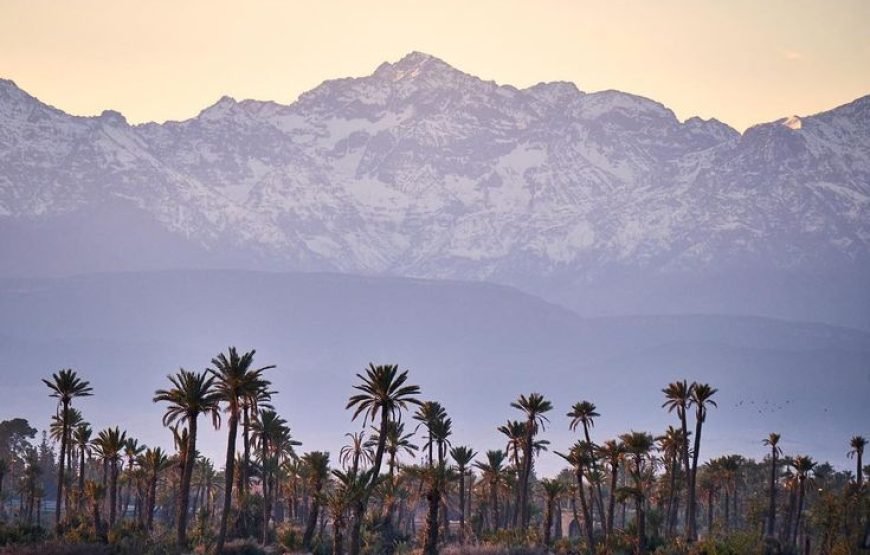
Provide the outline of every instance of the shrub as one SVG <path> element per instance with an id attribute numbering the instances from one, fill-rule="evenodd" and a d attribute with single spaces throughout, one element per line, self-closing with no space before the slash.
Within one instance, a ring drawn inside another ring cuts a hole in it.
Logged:
<path id="1" fill-rule="evenodd" d="M 250 540 L 235 540 L 226 544 L 223 551 L 224 555 L 267 555 L 267 552 L 254 542 Z"/>

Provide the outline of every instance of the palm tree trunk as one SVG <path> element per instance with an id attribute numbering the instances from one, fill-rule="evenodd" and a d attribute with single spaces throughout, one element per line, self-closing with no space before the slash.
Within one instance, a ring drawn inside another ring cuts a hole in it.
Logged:
<path id="1" fill-rule="evenodd" d="M 582 468 L 578 467 L 575 471 L 575 475 L 578 485 L 578 492 L 581 504 L 581 509 L 584 519 L 584 530 L 586 535 L 589 552 L 594 552 L 594 541 L 592 524 L 592 520 L 589 507 L 587 503 L 583 481 L 583 475 Z"/>
<path id="2" fill-rule="evenodd" d="M 691 503 L 689 498 L 692 487 L 692 481 L 689 454 L 689 439 L 686 410 L 682 409 L 678 411 L 680 419 L 683 439 L 682 452 L 683 463 L 686 474 L 686 494 L 687 500 L 685 510 L 685 523 L 684 523 L 686 538 L 689 541 L 693 541 L 694 539 L 689 526 L 692 508 Z"/>
<path id="3" fill-rule="evenodd" d="M 303 537 L 303 547 L 307 550 L 311 551 L 311 546 L 313 539 L 316 526 L 318 521 L 320 508 L 320 500 L 319 502 L 322 485 L 318 483 L 315 486 L 315 493 L 312 502 L 312 509 L 308 516 L 308 520 Z"/>
<path id="4" fill-rule="evenodd" d="M 519 512 L 521 525 L 523 529 L 527 528 L 529 523 L 529 507 L 528 498 L 529 482 L 532 465 L 532 447 L 533 437 L 531 431 L 534 427 L 527 424 L 527 433 L 523 448 L 524 454 L 522 464 L 523 468 L 520 480 L 520 494 L 519 506 L 515 509 Z"/>
<path id="5" fill-rule="evenodd" d="M 222 555 L 226 538 L 228 519 L 231 511 L 233 480 L 235 456 L 235 447 L 239 415 L 237 410 L 231 412 L 228 425 L 228 436 L 227 451 L 225 465 L 225 485 L 223 509 L 216 546 L 216 555 Z"/>
<path id="6" fill-rule="evenodd" d="M 333 526 L 333 547 L 332 551 L 333 555 L 344 555 L 343 535 L 344 519 L 342 514 L 338 514 L 334 515 Z"/>
<path id="7" fill-rule="evenodd" d="M 157 476 L 157 470 L 156 468 L 152 470 L 152 475 L 150 479 L 147 503 L 147 516 L 146 514 L 147 521 L 146 525 L 149 532 L 153 530 L 153 520 L 156 498 Z"/>
<path id="8" fill-rule="evenodd" d="M 796 547 L 798 535 L 801 523 L 803 505 L 805 493 L 805 483 L 803 479 L 800 479 L 800 484 L 795 524 L 791 544 Z"/>
<path id="9" fill-rule="evenodd" d="M 609 508 L 607 518 L 607 525 L 606 525 L 608 537 L 612 537 L 614 526 L 615 507 L 617 483 L 618 466 L 614 466 L 611 471 L 611 479 L 609 501 Z"/>
<path id="10" fill-rule="evenodd" d="M 600 517 L 603 523 L 604 517 L 603 495 L 601 488 L 600 480 L 597 480 L 595 486 L 595 494 Z M 591 450 L 592 445 L 588 425 L 585 421 L 583 423 L 585 439 Z M 590 452 L 590 456 L 592 463 L 592 468 L 597 476 L 598 468 L 597 460 L 593 453 Z M 605 528 L 605 542 L 607 535 L 606 526 Z"/>
<path id="11" fill-rule="evenodd" d="M 84 492 L 85 470 L 85 448 L 86 447 L 82 446 L 80 452 L 80 463 L 79 467 L 78 488 L 79 498 L 78 509 L 81 513 L 84 507 Z"/>
<path id="12" fill-rule="evenodd" d="M 638 549 L 638 553 L 642 555 L 646 553 L 647 549 L 646 542 L 646 534 L 644 500 L 639 494 L 636 498 L 637 533 Z"/>
<path id="13" fill-rule="evenodd" d="M 465 468 L 460 468 L 459 485 L 459 494 L 460 516 L 460 543 L 465 544 L 465 513 L 466 509 L 465 492 Z"/>
<path id="14" fill-rule="evenodd" d="M 350 541 L 350 555 L 359 555 L 361 551 L 361 527 L 365 512 L 365 505 L 361 499 L 355 504 L 353 514 L 353 522 Z"/>
<path id="15" fill-rule="evenodd" d="M 111 462 L 110 493 L 110 502 L 109 523 L 110 527 L 114 525 L 117 513 L 118 497 L 118 493 L 117 489 L 118 483 L 118 466 L 117 461 L 113 460 Z"/>
<path id="16" fill-rule="evenodd" d="M 670 479 L 665 522 L 666 526 L 666 537 L 670 538 L 672 536 L 674 525 L 674 510 L 676 491 L 676 465 L 677 467 L 676 453 L 674 453 L 669 462 Z"/>
<path id="17" fill-rule="evenodd" d="M 423 548 L 423 555 L 438 555 L 438 532 L 439 526 L 438 517 L 438 513 L 440 502 L 440 492 L 436 486 L 432 486 L 427 493 L 426 496 L 428 503 L 428 509 L 426 521 L 426 525 L 425 542 Z"/>
<path id="18" fill-rule="evenodd" d="M 696 483 L 697 467 L 699 456 L 703 419 L 696 419 L 696 426 L 694 442 L 694 450 L 692 454 L 692 466 L 689 479 L 690 486 L 688 492 L 687 508 L 689 519 L 687 525 L 687 540 L 693 541 L 697 538 L 696 523 Z"/>
<path id="19" fill-rule="evenodd" d="M 491 482 L 490 487 L 490 496 L 491 500 L 493 521 L 492 526 L 493 530 L 496 531 L 499 529 L 499 517 L 498 502 L 497 485 L 495 482 Z"/>
<path id="20" fill-rule="evenodd" d="M 770 479 L 769 502 L 768 514 L 767 533 L 768 537 L 773 537 L 775 528 L 776 512 L 776 457 L 777 459 L 776 447 L 774 447 L 772 451 L 772 458 Z"/>
<path id="21" fill-rule="evenodd" d="M 551 533 L 553 522 L 554 498 L 548 498 L 546 508 L 543 536 L 543 541 L 545 546 L 549 547 L 551 543 Z"/>
<path id="22" fill-rule="evenodd" d="M 61 442 L 59 457 L 58 477 L 57 490 L 55 513 L 55 526 L 58 532 L 60 532 L 61 512 L 61 507 L 63 500 L 63 492 L 65 469 L 65 462 L 67 446 L 67 431 L 68 409 L 69 403 L 65 401 L 63 402 Z"/>
<path id="23" fill-rule="evenodd" d="M 187 442 L 184 466 L 180 485 L 181 493 L 178 506 L 176 540 L 177 544 L 180 549 L 186 549 L 187 539 L 186 535 L 191 482 L 193 470 L 195 465 L 196 449 L 197 423 L 197 415 L 193 414 L 188 414 L 187 419 L 189 431 L 189 438 Z"/>

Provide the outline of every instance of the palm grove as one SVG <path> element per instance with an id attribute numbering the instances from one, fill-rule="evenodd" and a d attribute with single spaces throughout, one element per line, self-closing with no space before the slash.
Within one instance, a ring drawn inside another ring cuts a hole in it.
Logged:
<path id="1" fill-rule="evenodd" d="M 663 388 L 663 408 L 673 414 L 675 422 L 659 435 L 634 430 L 597 443 L 593 438 L 594 421 L 601 417 L 592 401 L 577 401 L 563 417 L 579 439 L 558 453 L 567 467 L 555 477 L 537 479 L 534 460 L 551 445 L 543 436 L 555 418 L 553 404 L 540 393 L 521 395 L 510 405 L 510 418 L 496 430 L 506 447 L 479 453 L 469 446 L 451 444 L 453 421 L 442 403 L 424 399 L 421 390 L 395 365 L 370 365 L 360 375 L 346 406 L 357 427 L 335 458 L 325 451 L 297 452 L 301 444 L 292 437 L 290 426 L 272 407 L 271 366 L 256 366 L 253 351 L 242 353 L 231 347 L 201 373 L 179 369 L 152 398 L 164 408 L 163 424 L 172 434 L 174 451 L 146 447 L 117 426 L 94 432 L 79 407 L 96 392 L 74 370 L 64 369 L 43 380 L 58 405 L 40 447 L 30 444 L 37 432 L 21 419 L 0 422 L 0 543 L 51 540 L 50 534 L 15 534 L 12 528 L 41 530 L 41 500 L 52 497 L 45 484 L 53 477 L 53 534 L 67 542 L 118 543 L 139 537 L 138 550 L 160 544 L 182 552 L 193 547 L 216 554 L 233 552 L 238 541 L 320 553 L 389 553 L 415 551 L 430 554 L 463 545 L 466 551 L 486 545 L 572 553 L 702 552 L 723 544 L 736 551 L 848 553 L 867 540 L 870 511 L 862 456 L 867 442 L 861 435 L 850 439 L 848 455 L 855 459 L 855 472 L 839 471 L 806 455 L 783 455 L 778 433 L 762 439 L 770 454 L 760 462 L 735 454 L 701 461 L 703 429 L 718 390 L 707 384 L 678 381 Z M 197 451 L 198 430 L 203 423 L 227 431 L 227 449 L 222 471 Z"/>

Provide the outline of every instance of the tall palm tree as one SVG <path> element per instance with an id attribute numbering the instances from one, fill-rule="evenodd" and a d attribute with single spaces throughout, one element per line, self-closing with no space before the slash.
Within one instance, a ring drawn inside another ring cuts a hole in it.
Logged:
<path id="1" fill-rule="evenodd" d="M 526 439 L 526 421 L 508 420 L 505 425 L 500 426 L 496 429 L 506 437 L 507 441 L 505 449 L 506 454 L 511 460 L 515 470 L 519 472 L 522 467 L 522 457 L 524 450 L 523 446 Z M 512 524 L 515 528 L 518 524 L 520 500 L 520 483 L 518 479 L 514 491 L 514 509 L 512 519 Z"/>
<path id="2" fill-rule="evenodd" d="M 490 507 L 492 514 L 492 530 L 498 530 L 500 525 L 498 495 L 498 491 L 501 486 L 505 484 L 507 471 L 505 465 L 505 461 L 507 457 L 505 452 L 501 450 L 490 450 L 486 452 L 486 462 L 475 461 L 474 466 L 483 474 L 483 481 L 489 485 Z"/>
<path id="3" fill-rule="evenodd" d="M 783 452 L 779 446 L 780 434 L 774 433 L 770 433 L 768 437 L 763 441 L 763 445 L 771 447 L 771 467 L 769 487 L 769 501 L 767 525 L 767 537 L 774 537 L 776 515 L 776 494 L 777 470 L 778 456 Z"/>
<path id="4" fill-rule="evenodd" d="M 791 544 L 796 545 L 801 522 L 803 507 L 805 496 L 806 480 L 817 465 L 810 456 L 796 456 L 791 464 L 797 476 L 799 487 L 797 510 L 795 523 L 791 539 Z"/>
<path id="5" fill-rule="evenodd" d="M 339 454 L 340 463 L 353 474 L 357 475 L 360 469 L 360 464 L 368 464 L 373 462 L 374 456 L 373 448 L 377 446 L 377 442 L 372 443 L 365 439 L 365 434 L 363 430 L 359 432 L 347 433 L 344 436 L 350 438 L 350 443 L 342 447 Z"/>
<path id="6" fill-rule="evenodd" d="M 359 555 L 361 546 L 360 538 L 362 519 L 375 484 L 378 480 L 386 444 L 389 420 L 401 421 L 401 413 L 411 405 L 418 405 L 422 403 L 415 397 L 421 393 L 418 385 L 406 385 L 408 370 L 399 372 L 397 365 L 378 365 L 370 364 L 364 374 L 356 374 L 362 383 L 353 387 L 361 393 L 350 396 L 346 409 L 356 408 L 351 419 L 355 420 L 359 415 L 364 414 L 364 422 L 380 419 L 379 438 L 371 470 L 371 482 L 366 489 L 366 493 L 357 499 L 354 509 L 354 520 L 351 532 L 350 555 Z"/>
<path id="7" fill-rule="evenodd" d="M 862 436 L 856 435 L 851 438 L 850 443 L 851 450 L 848 453 L 849 458 L 856 458 L 856 478 L 859 491 L 861 490 L 863 483 L 863 470 L 862 461 L 864 450 L 868 442 L 867 439 Z"/>
<path id="8" fill-rule="evenodd" d="M 682 451 L 682 447 L 685 441 L 682 435 L 682 431 L 671 426 L 669 426 L 664 435 L 656 439 L 659 444 L 659 450 L 662 452 L 669 477 L 669 482 L 665 520 L 667 536 L 671 537 L 676 523 L 677 503 L 676 495 L 677 489 L 677 476 L 679 473 L 679 462 Z"/>
<path id="9" fill-rule="evenodd" d="M 205 372 L 193 373 L 182 368 L 174 375 L 166 376 L 172 385 L 171 389 L 160 389 L 154 392 L 153 402 L 164 402 L 168 404 L 163 417 L 163 425 L 168 426 L 182 421 L 188 429 L 188 438 L 182 471 L 176 527 L 176 543 L 183 550 L 187 543 L 187 526 L 191 479 L 196 455 L 196 448 L 198 417 L 202 414 L 210 415 L 216 428 L 220 423 L 219 396 L 213 387 L 214 377 Z"/>
<path id="10" fill-rule="evenodd" d="M 598 473 L 598 463 L 593 451 L 595 446 L 590 437 L 590 428 L 594 427 L 594 418 L 601 416 L 597 411 L 597 407 L 593 403 L 584 400 L 573 405 L 571 410 L 565 415 L 571 418 L 569 428 L 573 431 L 581 424 L 586 442 L 590 449 L 590 453 L 591 467 L 594 473 Z M 599 513 L 603 519 L 604 512 L 602 492 L 599 481 L 594 489 Z M 607 532 L 605 527 L 605 542 Z"/>
<path id="11" fill-rule="evenodd" d="M 128 436 L 124 446 L 123 455 L 127 461 L 125 472 L 127 479 L 127 494 L 123 497 L 121 513 L 121 519 L 125 518 L 131 495 L 131 492 L 135 481 L 133 477 L 138 456 L 146 449 L 146 446 L 139 443 L 137 439 Z"/>
<path id="12" fill-rule="evenodd" d="M 620 438 L 625 447 L 626 452 L 634 462 L 630 472 L 634 481 L 634 487 L 628 489 L 635 502 L 637 525 L 637 534 L 638 552 L 642 555 L 647 551 L 646 530 L 646 513 L 645 509 L 646 499 L 646 474 L 648 470 L 648 458 L 653 446 L 653 438 L 651 434 L 631 431 L 633 432 L 621 435 Z"/>
<path id="13" fill-rule="evenodd" d="M 344 555 L 344 541 L 343 532 L 346 526 L 346 517 L 348 510 L 357 504 L 359 498 L 363 496 L 371 481 L 371 469 L 359 473 L 353 470 L 345 472 L 333 468 L 332 473 L 335 484 L 326 498 L 326 505 L 333 522 L 333 555 Z"/>
<path id="14" fill-rule="evenodd" d="M 279 416 L 273 409 L 266 409 L 257 412 L 251 425 L 252 435 L 251 440 L 260 446 L 261 478 L 263 501 L 263 544 L 268 543 L 269 523 L 272 513 L 274 475 L 280 464 L 279 458 L 286 453 L 293 453 L 293 447 L 301 444 L 290 437 L 290 429 L 285 420 Z"/>
<path id="15" fill-rule="evenodd" d="M 242 415 L 241 423 L 242 429 L 243 464 L 239 466 L 244 493 L 248 494 L 250 490 L 251 452 L 251 432 L 252 422 L 257 416 L 261 409 L 275 410 L 270 403 L 272 395 L 276 394 L 276 391 L 270 391 L 264 383 L 264 387 L 259 388 L 252 395 L 244 397 L 241 401 Z"/>
<path id="16" fill-rule="evenodd" d="M 545 429 L 544 423 L 549 421 L 544 414 L 553 409 L 552 403 L 538 393 L 533 393 L 528 396 L 522 395 L 516 401 L 511 403 L 511 407 L 523 412 L 526 417 L 526 435 L 523 446 L 524 451 L 521 471 L 519 475 L 520 483 L 520 505 L 518 509 L 520 513 L 522 528 L 528 527 L 530 516 L 528 497 L 529 483 L 533 459 L 534 438 L 538 431 Z"/>
<path id="17" fill-rule="evenodd" d="M 682 434 L 684 441 L 682 447 L 682 455 L 683 465 L 686 475 L 686 485 L 687 493 L 691 488 L 691 469 L 689 457 L 689 435 L 687 419 L 687 411 L 690 401 L 694 383 L 690 387 L 685 379 L 681 381 L 673 382 L 661 391 L 665 394 L 666 400 L 662 407 L 667 408 L 670 413 L 676 411 L 680 422 Z M 686 537 L 688 541 L 694 541 L 694 533 L 689 529 L 690 512 L 692 509 L 687 499 L 686 508 Z"/>
<path id="18" fill-rule="evenodd" d="M 73 369 L 63 369 L 56 373 L 52 374 L 51 380 L 41 379 L 51 391 L 50 396 L 58 399 L 58 414 L 64 417 L 68 416 L 72 400 L 79 397 L 91 396 L 93 392 L 88 381 L 81 380 Z M 63 498 L 63 489 L 65 478 L 65 462 L 67 454 L 67 442 L 70 432 L 66 418 L 64 418 L 59 457 L 57 490 L 55 516 L 55 525 L 59 530 L 61 519 L 61 507 Z"/>
<path id="19" fill-rule="evenodd" d="M 154 510 L 156 499 L 156 491 L 159 475 L 171 465 L 168 455 L 159 447 L 146 449 L 142 457 L 142 462 L 141 466 L 146 470 L 147 476 L 147 499 L 145 504 L 146 526 L 150 532 L 153 528 L 153 522 Z"/>
<path id="20" fill-rule="evenodd" d="M 612 537 L 614 528 L 615 505 L 619 464 L 625 452 L 625 448 L 621 441 L 612 439 L 604 442 L 597 450 L 599 456 L 609 464 L 610 468 L 610 490 L 606 526 L 608 537 Z"/>
<path id="21" fill-rule="evenodd" d="M 571 448 L 568 454 L 556 453 L 572 466 L 574 473 L 584 521 L 584 529 L 588 546 L 590 552 L 594 552 L 595 546 L 593 531 L 593 521 L 586 497 L 584 485 L 584 473 L 591 464 L 591 458 L 585 442 L 578 442 Z"/>
<path id="22" fill-rule="evenodd" d="M 544 545 L 548 547 L 551 543 L 551 535 L 553 524 L 553 516 L 555 504 L 557 500 L 567 489 L 564 483 L 556 479 L 541 479 L 541 485 L 545 493 L 546 501 L 546 508 L 544 524 L 543 537 Z"/>
<path id="23" fill-rule="evenodd" d="M 450 449 L 450 455 L 456 465 L 459 476 L 459 494 L 460 516 L 460 542 L 465 543 L 466 532 L 465 527 L 466 503 L 466 488 L 465 479 L 469 466 L 477 453 L 470 446 L 456 446 Z"/>
<path id="24" fill-rule="evenodd" d="M 117 427 L 104 429 L 98 435 L 95 441 L 98 445 L 99 451 L 104 460 L 109 466 L 109 527 L 115 524 L 118 502 L 118 493 L 117 489 L 118 485 L 119 463 L 127 438 L 126 431 L 122 431 Z"/>
<path id="25" fill-rule="evenodd" d="M 427 442 L 424 446 L 427 450 L 428 456 L 427 463 L 431 468 L 434 463 L 433 452 L 434 444 L 431 432 L 431 429 L 435 422 L 446 418 L 446 411 L 442 405 L 435 401 L 424 401 L 419 405 L 417 410 L 413 416 L 414 419 L 420 422 L 417 428 L 421 425 L 425 426 L 428 432 Z"/>
<path id="26" fill-rule="evenodd" d="M 688 492 L 689 517 L 688 526 L 688 536 L 693 540 L 697 538 L 696 523 L 696 474 L 699 457 L 702 427 L 706 419 L 708 406 L 717 407 L 716 402 L 712 400 L 712 396 L 718 391 L 708 384 L 692 383 L 690 398 L 690 406 L 695 406 L 695 421 L 694 448 L 692 452 L 692 467 L 690 475 L 690 486 Z"/>
<path id="27" fill-rule="evenodd" d="M 413 457 L 418 448 L 418 446 L 410 442 L 415 433 L 405 433 L 405 427 L 404 422 L 398 422 L 391 419 L 388 424 L 385 453 L 388 457 L 387 463 L 389 476 L 394 478 L 396 469 L 398 465 L 398 457 L 401 451 Z M 374 432 L 370 438 L 365 441 L 364 445 L 370 452 L 377 447 L 379 440 L 380 442 L 379 430 L 374 429 Z"/>
<path id="28" fill-rule="evenodd" d="M 234 347 L 229 347 L 227 353 L 219 353 L 212 361 L 212 367 L 208 369 L 214 379 L 214 387 L 219 400 L 225 404 L 225 409 L 228 414 L 228 435 L 225 471 L 224 505 L 216 545 L 216 554 L 222 554 L 226 536 L 228 520 L 232 504 L 232 493 L 235 463 L 236 439 L 243 400 L 257 396 L 259 391 L 268 389 L 269 382 L 263 378 L 264 372 L 276 366 L 272 365 L 256 368 L 252 367 L 255 349 L 240 355 Z"/>
<path id="29" fill-rule="evenodd" d="M 86 423 L 81 423 L 74 431 L 72 435 L 72 442 L 78 448 L 79 454 L 78 499 L 78 511 L 84 510 L 84 505 L 85 497 L 84 493 L 85 479 L 85 464 L 86 456 L 91 452 L 92 429 L 90 425 Z"/>
<path id="30" fill-rule="evenodd" d="M 306 550 L 311 551 L 314 534 L 320 514 L 320 509 L 323 498 L 323 489 L 329 476 L 329 452 L 314 451 L 306 453 L 302 456 L 302 461 L 308 469 L 308 477 L 312 493 L 312 507 L 309 513 L 308 520 L 303 537 L 303 546 Z"/>

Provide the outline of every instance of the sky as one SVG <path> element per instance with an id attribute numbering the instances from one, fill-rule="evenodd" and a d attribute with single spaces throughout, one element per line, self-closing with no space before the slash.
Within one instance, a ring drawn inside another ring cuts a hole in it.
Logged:
<path id="1" fill-rule="evenodd" d="M 396 61 L 414 49 L 436 56 L 461 70 L 498 83 L 524 87 L 543 81 L 573 81 L 584 92 L 614 89 L 650 97 L 670 107 L 682 120 L 692 116 L 714 117 L 739 129 L 793 114 L 808 115 L 829 109 L 870 93 L 870 1 L 771 0 L 603 2 L 557 0 L 517 1 L 505 0 L 371 1 L 363 2 L 323 0 L 317 2 L 267 1 L 94 1 L 0 0 L 0 77 L 10 79 L 41 100 L 75 115 L 95 115 L 108 108 L 122 112 L 131 123 L 188 119 L 224 95 L 289 103 L 327 79 L 370 74 L 382 61 Z"/>

